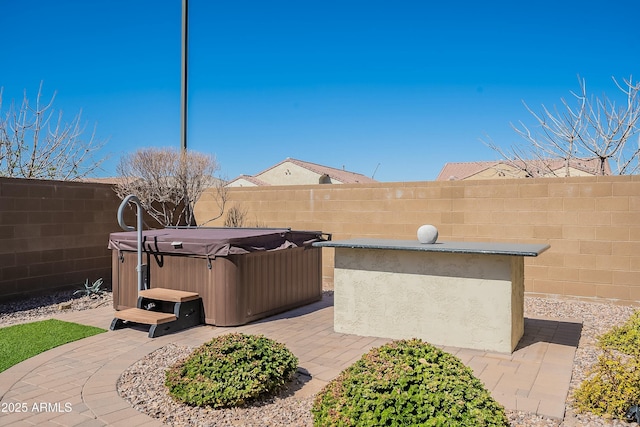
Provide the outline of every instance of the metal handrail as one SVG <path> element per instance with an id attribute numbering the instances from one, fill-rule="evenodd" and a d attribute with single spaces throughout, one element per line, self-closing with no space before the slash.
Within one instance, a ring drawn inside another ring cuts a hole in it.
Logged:
<path id="1" fill-rule="evenodd" d="M 124 198 L 118 209 L 117 217 L 120 227 L 125 231 L 137 231 L 137 268 L 136 266 L 138 281 L 138 291 L 143 290 L 144 283 L 143 276 L 142 251 L 142 234 L 143 222 L 142 207 L 139 198 L 132 194 Z M 130 203 L 134 203 L 137 207 L 137 229 L 127 225 L 124 221 L 124 208 Z"/>

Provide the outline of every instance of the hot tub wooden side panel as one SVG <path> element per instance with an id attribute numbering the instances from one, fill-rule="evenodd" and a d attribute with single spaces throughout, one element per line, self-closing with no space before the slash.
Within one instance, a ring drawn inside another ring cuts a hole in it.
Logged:
<path id="1" fill-rule="evenodd" d="M 236 289 L 240 294 L 238 299 L 243 302 L 244 323 L 258 319 L 317 301 L 322 299 L 322 257 L 320 248 L 296 248 L 281 251 L 265 252 L 258 252 L 238 256 L 238 279 L 240 283 Z"/>
<path id="2" fill-rule="evenodd" d="M 210 262 L 204 258 L 181 256 L 155 256 L 144 254 L 144 261 L 148 266 L 150 287 L 159 287 L 196 292 L 202 297 L 206 323 L 219 326 L 235 326 L 320 300 L 322 296 L 321 248 L 294 248 L 278 251 L 253 253 L 216 258 Z M 114 305 L 117 310 L 136 306 L 137 292 L 136 253 L 122 251 L 123 262 L 115 250 L 113 256 L 113 283 Z"/>
<path id="3" fill-rule="evenodd" d="M 137 253 L 119 252 L 114 250 L 112 253 L 112 281 L 113 303 L 115 309 L 119 310 L 136 307 L 137 303 L 137 273 L 135 269 L 137 262 Z"/>

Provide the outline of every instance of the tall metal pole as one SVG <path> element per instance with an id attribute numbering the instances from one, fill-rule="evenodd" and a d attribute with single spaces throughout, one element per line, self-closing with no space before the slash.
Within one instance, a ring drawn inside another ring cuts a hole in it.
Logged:
<path id="1" fill-rule="evenodd" d="M 187 147 L 187 113 L 188 81 L 188 0 L 182 0 L 182 50 L 181 85 L 181 150 L 186 153 Z"/>

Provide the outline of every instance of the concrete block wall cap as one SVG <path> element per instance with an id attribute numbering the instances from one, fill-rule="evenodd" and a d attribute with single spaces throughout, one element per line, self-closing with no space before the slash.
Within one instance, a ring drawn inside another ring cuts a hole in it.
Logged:
<path id="1" fill-rule="evenodd" d="M 419 242 L 423 244 L 432 244 L 436 242 L 438 237 L 438 231 L 436 227 L 430 224 L 426 224 L 419 227 L 417 231 L 417 237 Z"/>

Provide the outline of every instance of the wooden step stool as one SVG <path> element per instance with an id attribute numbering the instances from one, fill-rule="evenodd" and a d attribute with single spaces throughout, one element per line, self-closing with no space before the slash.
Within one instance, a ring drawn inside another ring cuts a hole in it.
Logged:
<path id="1" fill-rule="evenodd" d="M 153 338 L 204 323 L 204 315 L 201 298 L 197 293 L 163 288 L 152 288 L 138 292 L 137 308 L 133 308 L 117 311 L 110 327 L 111 330 L 119 329 L 130 323 L 150 325 L 148 337 Z"/>

